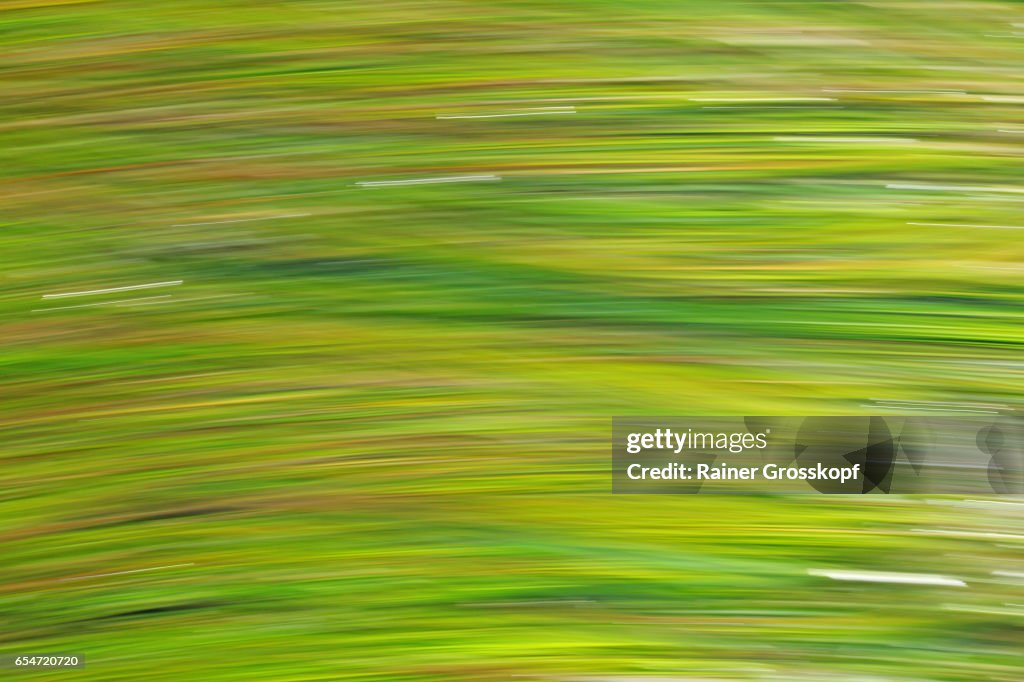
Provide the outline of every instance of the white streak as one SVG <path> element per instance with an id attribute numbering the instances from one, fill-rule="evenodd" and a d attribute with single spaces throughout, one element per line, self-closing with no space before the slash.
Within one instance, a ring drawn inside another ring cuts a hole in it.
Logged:
<path id="1" fill-rule="evenodd" d="M 989 96 L 980 96 L 984 101 L 1002 103 L 1024 103 L 1024 96 L 998 95 L 991 95 Z"/>
<path id="2" fill-rule="evenodd" d="M 100 574 L 63 578 L 62 581 L 71 581 L 128 574 L 183 567 L 194 566 L 194 563 L 185 563 L 181 564 L 169 565 L 148 568 L 122 571 Z"/>
<path id="3" fill-rule="evenodd" d="M 175 280 L 171 281 L 159 282 L 119 287 L 82 291 L 50 294 L 46 294 L 41 297 L 43 299 L 50 299 L 109 293 L 154 288 L 169 286 L 176 286 L 182 284 L 184 280 Z"/>
<path id="4" fill-rule="evenodd" d="M 122 304 L 126 305 L 141 301 L 149 301 L 155 299 L 166 299 L 171 298 L 171 295 L 162 295 L 158 296 L 143 297 L 131 299 L 123 299 L 96 303 L 54 307 L 39 309 L 34 309 L 30 312 L 43 312 L 101 306 L 108 305 Z"/>
<path id="5" fill-rule="evenodd" d="M 836 101 L 836 98 L 824 97 L 751 97 L 746 98 L 742 97 L 697 97 L 688 99 L 691 101 L 700 102 L 775 102 L 798 101 Z"/>
<path id="6" fill-rule="evenodd" d="M 813 142 L 836 143 L 891 143 L 895 144 L 914 143 L 918 142 L 918 139 L 908 138 L 886 137 L 828 137 L 806 136 L 777 136 L 773 138 L 775 141 L 792 142 Z"/>
<path id="7" fill-rule="evenodd" d="M 307 217 L 313 214 L 308 213 L 298 213 L 296 214 L 288 214 L 260 217 L 214 221 L 174 224 L 173 227 L 179 227 L 198 226 L 237 223 L 288 218 Z"/>
<path id="8" fill-rule="evenodd" d="M 962 90 L 905 90 L 883 89 L 864 89 L 842 88 L 823 88 L 822 92 L 849 93 L 873 93 L 896 94 L 927 94 L 950 95 L 964 95 L 967 93 Z"/>
<path id="9" fill-rule="evenodd" d="M 969 224 L 934 223 L 923 222 L 908 222 L 907 225 L 945 227 L 962 228 L 1002 229 L 1024 229 L 1024 226 L 989 225 Z"/>
<path id="10" fill-rule="evenodd" d="M 826 110 L 831 110 L 846 109 L 842 106 L 768 106 L 758 107 L 761 109 L 774 109 L 772 110 L 783 109 L 817 110 L 821 109 Z M 723 105 L 721 106 L 704 106 L 700 109 L 714 110 L 727 109 L 747 109 L 749 112 L 749 107 Z"/>
<path id="11" fill-rule="evenodd" d="M 953 611 L 991 615 L 1012 616 L 1024 616 L 1024 611 L 1015 611 L 1006 609 L 992 608 L 981 608 L 973 606 L 952 604 L 943 604 L 941 608 L 948 611 Z"/>
<path id="12" fill-rule="evenodd" d="M 1010 406 L 1005 402 L 950 402 L 946 400 L 904 400 L 897 398 L 870 398 L 877 402 L 905 402 L 909 404 L 950 404 L 955 407 L 960 408 L 1009 408 Z"/>
<path id="13" fill-rule="evenodd" d="M 496 181 L 501 179 L 500 176 L 489 174 L 486 175 L 451 176 L 447 177 L 384 181 L 366 181 L 356 182 L 355 185 L 366 187 L 373 187 L 407 185 L 458 182 L 487 181 Z"/>
<path id="14" fill-rule="evenodd" d="M 500 114 L 478 115 L 455 115 L 435 116 L 438 120 L 461 119 L 477 119 L 500 118 L 544 115 L 557 114 L 575 114 L 575 111 L 551 111 L 549 112 L 534 112 L 514 113 Z"/>
<path id="15" fill-rule="evenodd" d="M 979 531 L 946 530 L 942 529 L 912 529 L 912 532 L 930 535 L 942 535 L 954 537 L 979 539 L 998 540 L 1024 540 L 1024 535 L 1007 533 Z"/>
<path id="16" fill-rule="evenodd" d="M 814 569 L 809 569 L 807 574 L 815 576 L 826 577 L 834 580 L 849 581 L 928 585 L 966 587 L 966 583 L 961 580 L 940 575 L 911 573 L 896 573 L 865 571 L 826 570 Z"/>
<path id="17" fill-rule="evenodd" d="M 992 192 L 1015 193 L 1020 194 L 1024 193 L 1024 189 L 1020 188 L 1010 187 L 976 186 L 944 185 L 921 183 L 890 183 L 885 185 L 885 188 L 890 189 L 924 190 L 931 191 L 953 191 L 976 192 Z"/>
<path id="18" fill-rule="evenodd" d="M 573 114 L 577 113 L 574 107 L 569 106 L 535 107 L 532 111 L 513 113 L 490 114 L 470 115 L 437 115 L 435 118 L 439 120 L 458 119 L 481 119 L 511 117 L 566 114 Z"/>
<path id="19" fill-rule="evenodd" d="M 863 407 L 872 407 L 880 409 L 897 410 L 912 410 L 946 412 L 955 412 L 981 414 L 999 414 L 999 412 L 990 410 L 947 408 L 933 408 L 911 405 L 891 405 L 869 404 L 862 404 Z"/>

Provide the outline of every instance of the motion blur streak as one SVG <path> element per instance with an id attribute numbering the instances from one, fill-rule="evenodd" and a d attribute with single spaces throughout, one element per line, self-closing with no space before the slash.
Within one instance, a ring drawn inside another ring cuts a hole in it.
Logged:
<path id="1" fill-rule="evenodd" d="M 832 2 L 653 0 L 221 1 L 17 0 L 0 3 L 4 97 L 0 107 L 2 406 L 0 652 L 82 654 L 83 669 L 50 674 L 77 681 L 390 680 L 781 680 L 1020 681 L 1024 594 L 1021 509 L 1015 505 L 938 505 L 919 498 L 611 497 L 608 446 L 611 415 L 872 414 L 880 404 L 941 411 L 1020 407 L 1023 241 L 1010 229 L 963 229 L 1020 225 L 1024 158 L 1023 6 L 1007 1 Z M 956 576 L 958 583 L 831 580 L 828 576 L 893 574 Z M 174 283 L 146 302 L 117 292 Z M 5 669 L 4 680 L 39 676 Z"/>

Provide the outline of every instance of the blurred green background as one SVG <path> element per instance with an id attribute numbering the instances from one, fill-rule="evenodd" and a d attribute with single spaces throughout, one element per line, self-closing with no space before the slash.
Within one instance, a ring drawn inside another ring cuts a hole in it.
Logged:
<path id="1" fill-rule="evenodd" d="M 87 667 L 68 671 L 0 670 L 1 679 L 150 680 L 385 680 L 663 682 L 668 680 L 1017 681 L 1024 679 L 1024 527 L 1020 499 L 610 496 L 610 420 L 613 415 L 920 414 L 1012 408 L 1020 404 L 1024 165 L 1024 8 L 1017 2 L 945 1 L 856 2 L 601 0 L 446 2 L 14 0 L 0 3 L 0 254 L 0 406 L 0 574 L 0 653 L 80 653 Z M 953 575 L 967 587 L 833 581 L 807 572 L 823 568 Z"/>

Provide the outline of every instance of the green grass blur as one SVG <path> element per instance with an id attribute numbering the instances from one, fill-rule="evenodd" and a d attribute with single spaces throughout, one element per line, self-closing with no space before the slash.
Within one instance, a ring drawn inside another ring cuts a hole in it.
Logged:
<path id="1" fill-rule="evenodd" d="M 946 499 L 610 496 L 609 439 L 612 415 L 871 414 L 906 405 L 1020 405 L 1024 170 L 1024 7 L 1015 2 L 454 1 L 0 1 L 0 200 L 0 326 L 0 459 L 0 652 L 84 654 L 82 671 L 0 671 L 0 678 L 106 681 L 519 680 L 759 680 L 1015 682 L 1022 676 L 1024 538 L 1019 505 Z M 831 582 L 806 572 L 818 567 L 958 575 L 967 588 Z M 43 295 L 179 281 L 181 285 L 58 298 Z M 358 185 L 466 176 L 495 177 L 477 181 Z"/>

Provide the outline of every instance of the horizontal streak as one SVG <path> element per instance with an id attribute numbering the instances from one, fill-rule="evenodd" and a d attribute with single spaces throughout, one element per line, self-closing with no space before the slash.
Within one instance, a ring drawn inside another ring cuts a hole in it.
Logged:
<path id="1" fill-rule="evenodd" d="M 144 572 L 181 567 L 194 566 L 194 563 L 184 563 L 182 564 L 169 565 L 147 568 L 98 574 L 65 578 L 61 579 L 63 581 L 71 581 L 128 574 Z"/>
<path id="2" fill-rule="evenodd" d="M 162 295 L 158 296 L 152 296 L 129 299 L 122 299 L 111 301 L 107 301 L 95 303 L 37 309 L 33 309 L 32 312 L 43 312 L 91 307 L 120 304 L 127 304 L 142 301 L 150 301 L 156 299 L 166 299 L 171 298 L 171 295 Z"/>
<path id="3" fill-rule="evenodd" d="M 927 411 L 973 413 L 974 414 L 999 414 L 999 412 L 994 410 L 972 409 L 950 408 L 938 408 L 909 405 L 896 405 L 862 404 L 863 407 L 872 407 L 881 409 L 898 410 L 918 410 Z"/>
<path id="4" fill-rule="evenodd" d="M 143 284 L 92 290 L 50 294 L 46 294 L 41 297 L 44 299 L 52 299 L 88 295 L 101 294 L 169 286 L 174 286 L 182 284 L 183 280 L 168 281 Z"/>
<path id="5" fill-rule="evenodd" d="M 931 574 L 903 573 L 896 573 L 864 571 L 830 570 L 809 569 L 807 574 L 815 576 L 825 577 L 835 580 L 886 583 L 946 586 L 966 587 L 966 583 L 961 580 L 944 576 Z"/>
<path id="6" fill-rule="evenodd" d="M 984 186 L 974 186 L 942 185 L 919 183 L 889 183 L 884 186 L 888 189 L 904 189 L 913 190 L 946 191 L 987 192 L 1020 193 L 1024 193 L 1024 188 Z"/>
<path id="7" fill-rule="evenodd" d="M 490 175 L 480 175 L 454 176 L 435 178 L 426 178 L 403 180 L 381 181 L 367 181 L 355 182 L 356 185 L 364 187 L 392 186 L 401 185 L 429 184 L 455 182 L 490 181 L 501 180 L 500 176 L 488 174 Z"/>
<path id="8" fill-rule="evenodd" d="M 874 93 L 897 94 L 929 94 L 952 95 L 964 95 L 967 93 L 962 90 L 902 90 L 880 89 L 860 89 L 828 88 L 823 88 L 822 92 L 851 93 Z"/>
<path id="9" fill-rule="evenodd" d="M 948 227 L 959 228 L 972 228 L 995 229 L 1024 229 L 1024 226 L 989 225 L 969 224 L 934 223 L 927 222 L 908 222 L 907 225 L 926 226 Z"/>
<path id="10" fill-rule="evenodd" d="M 829 137 L 807 136 L 777 136 L 773 138 L 775 141 L 794 142 L 814 142 L 837 143 L 892 143 L 896 144 L 907 143 L 917 143 L 918 139 L 908 138 L 884 137 Z"/>
<path id="11" fill-rule="evenodd" d="M 753 97 L 748 98 L 736 97 L 698 97 L 689 99 L 690 101 L 701 102 L 766 102 L 805 101 L 836 101 L 836 99 L 827 97 L 765 97 L 761 98 Z"/>
<path id="12" fill-rule="evenodd" d="M 574 110 L 562 109 L 554 110 L 537 111 L 513 113 L 491 114 L 469 115 L 439 115 L 434 118 L 441 120 L 456 119 L 481 119 L 511 117 L 550 115 L 569 114 L 573 114 L 578 113 Z"/>
<path id="13" fill-rule="evenodd" d="M 247 222 L 280 219 L 303 217 L 307 217 L 313 214 L 308 213 L 297 213 L 295 214 L 287 214 L 271 216 L 237 219 L 201 222 L 173 224 L 173 227 L 199 226 Z"/>
<path id="14" fill-rule="evenodd" d="M 877 402 L 894 403 L 901 403 L 921 405 L 944 405 L 971 408 L 1008 408 L 1011 406 L 1004 403 L 983 403 L 975 402 L 971 403 L 943 401 L 934 401 L 876 398 L 870 399 Z"/>

